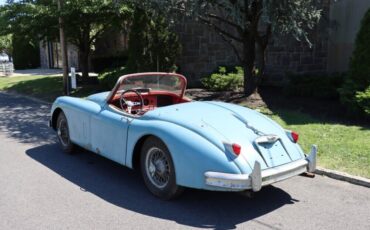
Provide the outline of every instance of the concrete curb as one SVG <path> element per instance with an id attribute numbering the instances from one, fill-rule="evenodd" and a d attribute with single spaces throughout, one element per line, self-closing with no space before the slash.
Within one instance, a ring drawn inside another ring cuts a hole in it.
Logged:
<path id="1" fill-rule="evenodd" d="M 357 176 L 354 176 L 346 173 L 328 169 L 317 167 L 315 174 L 320 175 L 326 176 L 331 178 L 334 179 L 348 182 L 352 184 L 358 185 L 370 188 L 370 179 L 365 178 Z"/>

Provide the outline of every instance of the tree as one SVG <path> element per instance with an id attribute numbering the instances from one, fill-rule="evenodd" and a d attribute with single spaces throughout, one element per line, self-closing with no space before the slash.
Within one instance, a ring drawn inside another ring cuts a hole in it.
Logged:
<path id="1" fill-rule="evenodd" d="M 12 36 L 13 35 L 10 34 L 6 35 L 0 36 L 0 52 L 4 52 L 8 55 L 9 59 L 10 62 L 11 60 L 13 55 L 13 51 Z"/>
<path id="2" fill-rule="evenodd" d="M 89 63 L 89 56 L 96 40 L 107 30 L 113 28 L 119 28 L 122 24 L 130 16 L 130 9 L 124 4 L 118 5 L 115 0 L 65 0 L 63 7 L 59 12 L 57 6 L 57 2 L 53 0 L 25 0 L 21 1 L 8 1 L 8 4 L 0 8 L 0 29 L 3 33 L 17 33 L 26 36 L 36 35 L 40 40 L 45 39 L 58 40 L 58 17 L 62 16 L 64 20 L 64 25 L 67 41 L 77 47 L 79 52 L 80 67 L 84 77 L 88 77 Z"/>
<path id="3" fill-rule="evenodd" d="M 369 64 L 370 60 L 370 48 L 369 44 L 370 36 L 370 8 L 364 16 L 362 20 L 360 29 L 356 37 L 355 46 L 351 59 L 348 72 L 347 77 L 342 87 L 339 91 L 341 96 L 341 101 L 353 112 L 366 112 L 370 117 L 370 68 Z"/>
<path id="4" fill-rule="evenodd" d="M 36 68 L 40 66 L 40 60 L 39 43 L 38 41 L 25 39 L 24 37 L 17 35 L 19 34 L 14 34 L 12 38 L 13 52 L 13 60 L 14 68 L 17 69 L 25 69 Z"/>
<path id="5" fill-rule="evenodd" d="M 167 14 L 180 13 L 191 16 L 212 28 L 230 45 L 238 59 L 244 70 L 244 91 L 246 95 L 250 95 L 257 89 L 259 76 L 263 75 L 264 69 L 265 51 L 272 34 L 290 34 L 298 40 L 304 40 L 310 44 L 308 37 L 308 30 L 313 28 L 318 22 L 321 15 L 321 11 L 318 7 L 320 0 L 185 0 L 149 0 L 150 3 L 154 5 L 159 9 L 168 9 Z M 256 56 L 257 50 L 261 58 L 259 66 L 256 66 Z"/>
<path id="6" fill-rule="evenodd" d="M 128 71 L 133 72 L 160 71 L 171 71 L 175 65 L 175 61 L 180 52 L 181 48 L 177 35 L 173 32 L 169 30 L 168 24 L 163 16 L 153 14 L 153 12 L 136 7 L 135 9 L 131 27 L 128 50 L 129 58 L 127 65 Z"/>
<path id="7" fill-rule="evenodd" d="M 90 53 L 97 38 L 99 38 L 106 30 L 113 28 L 120 28 L 126 20 L 127 21 L 132 11 L 125 5 L 118 6 L 115 0 L 107 0 L 103 1 L 99 0 L 71 0 L 65 2 L 64 7 L 61 13 L 65 20 L 65 25 L 67 40 L 78 47 L 80 63 L 83 76 L 88 76 L 88 69 Z"/>

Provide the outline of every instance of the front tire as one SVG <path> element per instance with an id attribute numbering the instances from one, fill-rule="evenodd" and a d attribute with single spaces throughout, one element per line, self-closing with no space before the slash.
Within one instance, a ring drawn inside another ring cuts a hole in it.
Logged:
<path id="1" fill-rule="evenodd" d="M 175 198 L 181 194 L 184 189 L 176 184 L 176 177 L 175 170 L 170 153 L 166 146 L 160 139 L 153 137 L 149 137 L 144 143 L 141 151 L 140 162 L 142 175 L 146 186 L 152 194 L 164 200 L 167 200 Z"/>
<path id="2" fill-rule="evenodd" d="M 68 124 L 67 119 L 64 113 L 62 112 L 60 112 L 58 116 L 57 122 L 57 126 L 56 128 L 58 139 L 64 152 L 71 154 L 74 150 L 75 149 L 75 145 L 71 142 L 69 132 Z"/>

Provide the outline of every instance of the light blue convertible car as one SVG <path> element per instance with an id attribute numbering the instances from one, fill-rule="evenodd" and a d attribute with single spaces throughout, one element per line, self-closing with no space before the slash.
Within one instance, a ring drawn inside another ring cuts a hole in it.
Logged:
<path id="1" fill-rule="evenodd" d="M 313 146 L 309 155 L 305 155 L 298 143 L 298 134 L 292 131 L 285 130 L 272 120 L 253 110 L 233 104 L 213 101 L 196 102 L 185 97 L 186 77 L 172 73 L 140 73 L 122 76 L 111 91 L 92 95 L 85 99 L 64 96 L 57 99 L 52 106 L 50 125 L 56 132 L 61 145 L 64 151 L 71 152 L 76 145 L 103 156 L 128 167 L 140 170 L 147 188 L 155 195 L 163 199 L 169 199 L 179 195 L 184 187 L 222 191 L 258 191 L 264 186 L 307 172 L 313 172 L 316 167 L 317 147 Z"/>

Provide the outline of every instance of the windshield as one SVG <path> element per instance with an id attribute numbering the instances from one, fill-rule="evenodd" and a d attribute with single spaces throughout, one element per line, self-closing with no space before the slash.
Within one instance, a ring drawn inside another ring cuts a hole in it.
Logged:
<path id="1" fill-rule="evenodd" d="M 129 75 L 123 78 L 118 89 L 118 92 L 131 89 L 146 89 L 152 91 L 164 91 L 173 93 L 182 96 L 186 83 L 184 78 L 180 75 L 162 74 L 143 74 L 141 75 Z"/>

